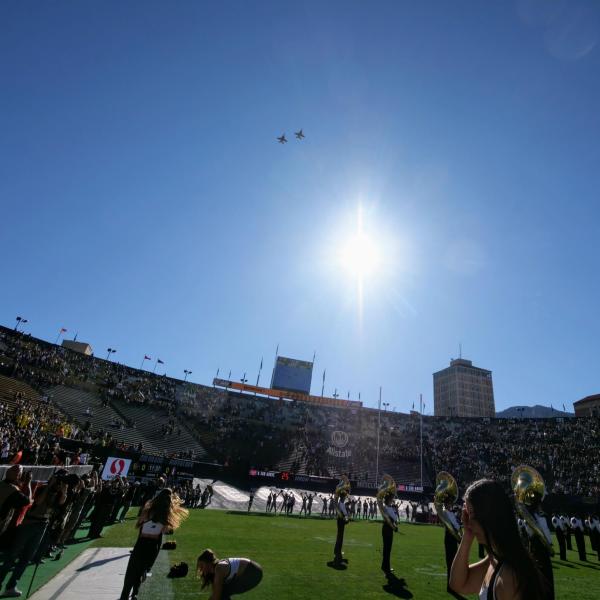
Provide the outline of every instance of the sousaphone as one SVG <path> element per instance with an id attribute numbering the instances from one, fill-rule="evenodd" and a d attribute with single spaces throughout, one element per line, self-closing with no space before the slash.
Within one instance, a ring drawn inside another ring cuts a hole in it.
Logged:
<path id="1" fill-rule="evenodd" d="M 452 507 L 456 502 L 458 498 L 458 489 L 457 482 L 451 474 L 442 470 L 436 477 L 436 488 L 434 494 L 434 504 L 438 517 L 450 533 L 460 542 L 462 536 L 461 531 L 447 516 L 446 511 L 450 511 Z"/>

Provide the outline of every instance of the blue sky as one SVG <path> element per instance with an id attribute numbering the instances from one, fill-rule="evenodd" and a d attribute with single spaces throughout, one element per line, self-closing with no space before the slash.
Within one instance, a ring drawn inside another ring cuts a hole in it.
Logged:
<path id="1" fill-rule="evenodd" d="M 51 341 L 63 326 L 104 356 L 108 346 L 118 349 L 115 359 L 138 367 L 144 353 L 163 359 L 169 376 L 193 370 L 192 380 L 209 385 L 217 370 L 255 381 L 262 356 L 266 362 L 260 382 L 267 383 L 277 343 L 283 355 L 316 360 L 312 392 L 320 393 L 322 371 L 327 368 L 326 388 L 376 406 L 379 385 L 389 406 L 408 411 L 421 392 L 431 413 L 433 372 L 445 367 L 462 342 L 463 356 L 493 371 L 497 410 L 516 404 L 565 405 L 599 390 L 600 222 L 600 6 L 594 2 L 300 2 L 6 2 L 0 3 L 0 250 L 5 272 L 0 293 L 0 322 L 11 327 L 17 314 L 29 318 L 28 332 Z M 352 235 L 358 205 L 363 209 L 365 229 L 386 260 L 365 283 L 361 311 L 353 278 L 335 262 L 340 246 Z M 285 131 L 290 141 L 282 147 L 274 139 Z M 292 138 L 299 127 L 307 134 L 301 143 Z"/>

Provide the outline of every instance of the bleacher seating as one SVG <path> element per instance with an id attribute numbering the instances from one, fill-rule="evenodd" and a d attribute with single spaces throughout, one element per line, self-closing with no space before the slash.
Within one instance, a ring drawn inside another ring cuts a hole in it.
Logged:
<path id="1" fill-rule="evenodd" d="M 0 397 L 8 400 L 15 395 L 15 379 L 21 380 L 25 396 L 40 397 L 34 388 L 46 390 L 56 404 L 82 428 L 89 419 L 92 429 L 105 432 L 99 443 L 122 442 L 125 447 L 141 445 L 144 452 L 183 457 L 191 453 L 200 460 L 215 459 L 240 472 L 249 467 L 331 477 L 344 473 L 369 485 L 377 484 L 376 473 L 389 472 L 399 483 L 417 484 L 421 483 L 421 424 L 423 432 L 423 485 L 431 485 L 438 470 L 450 470 L 463 486 L 477 477 L 486 476 L 507 482 L 514 467 L 523 461 L 542 471 L 552 492 L 574 494 L 600 494 L 600 420 L 594 418 L 562 420 L 452 419 L 401 414 L 367 408 L 340 408 L 255 396 L 181 381 L 82 355 L 0 326 L 0 370 L 13 376 L 11 380 L 0 379 Z"/>

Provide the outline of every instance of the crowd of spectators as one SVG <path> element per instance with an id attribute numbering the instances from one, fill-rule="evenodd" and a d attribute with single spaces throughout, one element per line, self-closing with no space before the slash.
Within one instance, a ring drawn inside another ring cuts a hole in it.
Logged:
<path id="1" fill-rule="evenodd" d="M 476 479 L 487 477 L 504 482 L 509 488 L 511 474 L 515 467 L 525 464 L 536 468 L 544 478 L 549 493 L 591 496 L 600 496 L 600 419 L 593 418 L 577 419 L 555 419 L 536 420 L 490 419 L 486 420 L 466 419 L 426 419 L 424 427 L 425 451 L 434 473 L 443 470 L 452 473 L 463 488 Z"/>
<path id="2" fill-rule="evenodd" d="M 421 419 L 417 416 L 363 408 L 337 408 L 300 402 L 265 398 L 197 385 L 147 373 L 126 366 L 80 354 L 0 327 L 0 368 L 12 377 L 23 380 L 40 389 L 51 383 L 95 390 L 106 403 L 141 404 L 163 410 L 159 426 L 162 435 L 172 441 L 170 456 L 191 457 L 187 448 L 177 448 L 183 422 L 214 458 L 226 466 L 240 469 L 288 470 L 294 473 L 332 477 L 347 472 L 356 482 L 375 483 L 375 463 L 404 483 L 420 483 Z M 549 492 L 579 495 L 596 495 L 600 493 L 600 424 L 598 419 L 507 420 L 503 419 L 453 419 L 423 417 L 423 483 L 431 485 L 439 469 L 451 472 L 463 487 L 478 477 L 486 476 L 507 482 L 514 467 L 522 463 L 535 466 L 545 478 Z M 0 423 L 0 450 L 6 457 L 19 446 L 27 450 L 31 461 L 49 458 L 57 437 L 69 437 L 86 445 L 142 452 L 143 446 L 115 440 L 112 431 L 93 427 L 93 414 L 82 427 L 70 421 L 52 407 L 41 402 L 36 408 L 31 404 L 22 406 L 16 433 L 11 430 L 16 415 L 3 414 Z M 124 418 L 112 424 L 113 430 L 136 427 L 136 423 Z"/>
<path id="3" fill-rule="evenodd" d="M 100 479 L 97 471 L 90 469 L 84 474 L 70 473 L 63 469 L 55 471 L 48 481 L 32 481 L 32 472 L 24 470 L 20 465 L 14 465 L 6 471 L 4 479 L 0 483 L 0 585 L 6 583 L 3 597 L 18 597 L 23 593 L 17 587 L 26 567 L 31 563 L 39 563 L 48 560 L 61 560 L 66 545 L 84 540 L 102 537 L 103 527 L 116 522 L 123 522 L 132 506 L 142 505 L 154 497 L 165 484 L 165 478 L 161 477 L 146 482 L 132 481 L 119 477 L 106 481 Z"/>

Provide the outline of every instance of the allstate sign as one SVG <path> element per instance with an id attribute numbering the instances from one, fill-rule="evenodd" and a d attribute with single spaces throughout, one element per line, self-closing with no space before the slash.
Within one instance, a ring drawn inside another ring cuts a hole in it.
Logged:
<path id="1" fill-rule="evenodd" d="M 348 434 L 343 431 L 337 430 L 332 432 L 331 437 L 331 445 L 328 447 L 327 452 L 329 455 L 334 456 L 340 458 L 346 458 L 351 456 L 351 450 L 348 448 L 346 448 L 349 438 Z"/>

